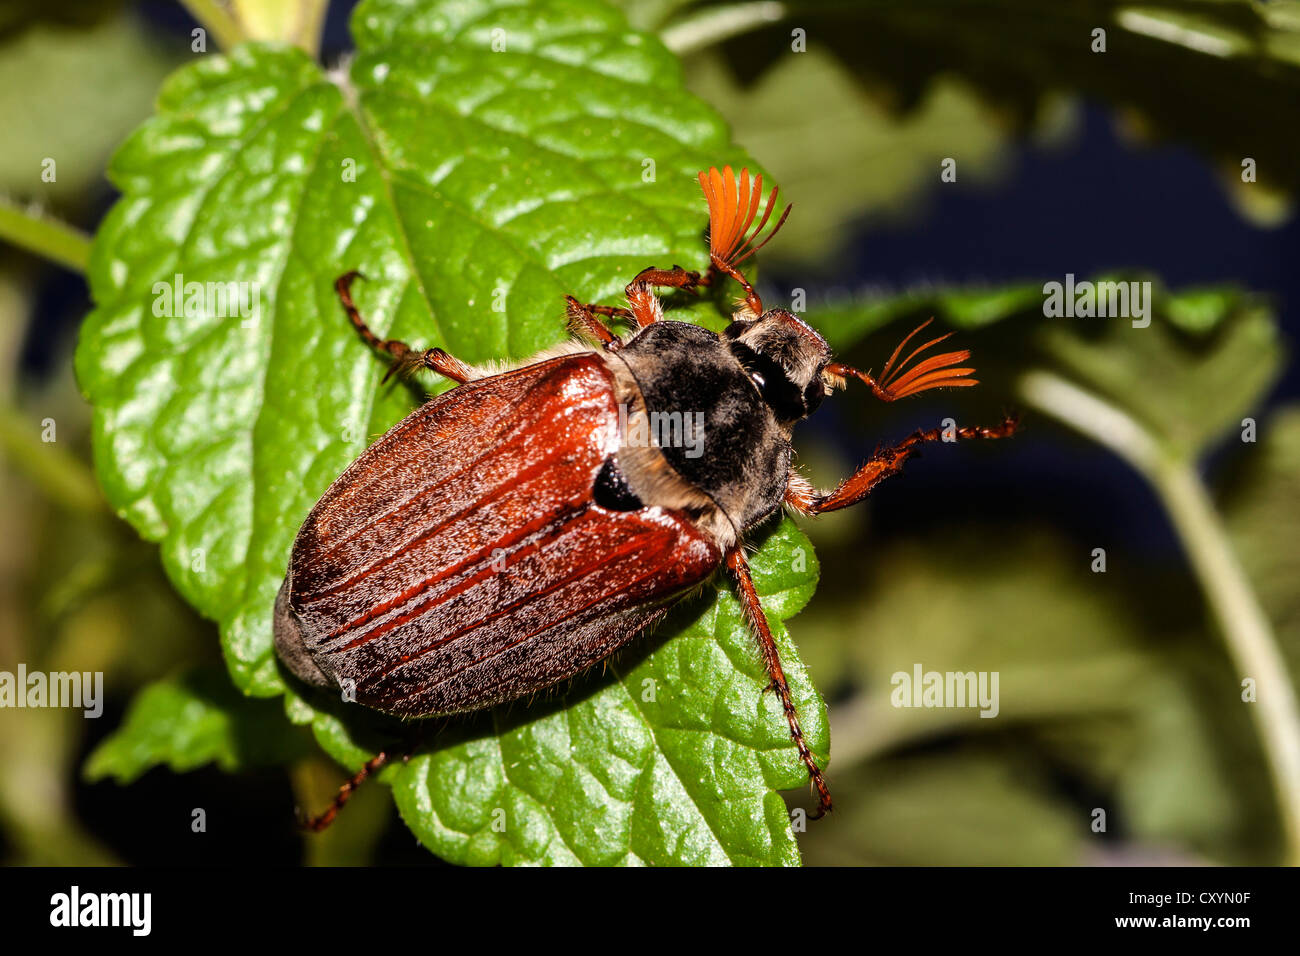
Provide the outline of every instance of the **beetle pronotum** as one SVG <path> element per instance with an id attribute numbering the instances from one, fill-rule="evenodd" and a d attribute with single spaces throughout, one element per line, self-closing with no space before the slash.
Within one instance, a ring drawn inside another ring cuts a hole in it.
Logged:
<path id="1" fill-rule="evenodd" d="M 804 734 L 745 556 L 745 535 L 784 508 L 809 516 L 856 504 L 942 430 L 919 431 L 878 453 L 831 491 L 818 491 L 791 466 L 793 428 L 850 378 L 863 382 L 879 400 L 891 402 L 929 389 L 976 385 L 965 349 L 913 360 L 948 336 L 933 338 L 899 359 L 919 327 L 900 343 L 878 377 L 834 361 L 825 339 L 791 311 L 766 308 L 737 266 L 775 235 L 786 215 L 755 245 L 777 202 L 773 188 L 756 227 L 763 180 L 726 168 L 698 174 L 709 209 L 709 272 L 645 268 L 626 288 L 627 308 L 590 305 L 566 297 L 572 339 L 518 364 L 469 365 L 439 348 L 420 350 L 373 334 L 352 301 L 353 271 L 335 282 L 343 307 L 365 342 L 393 359 L 392 372 L 428 368 L 458 384 L 414 411 L 359 457 L 327 490 L 298 533 L 275 609 L 275 644 L 280 658 L 299 679 L 323 687 L 353 686 L 358 703 L 405 718 L 445 715 L 489 708 L 565 681 L 620 649 L 662 619 L 669 607 L 725 565 L 732 578 L 793 740 L 818 796 L 817 817 L 831 809 L 831 797 Z M 721 333 L 665 318 L 655 287 L 695 290 L 727 276 L 739 283 L 744 294 L 729 326 Z M 628 432 L 663 414 L 699 415 L 707 453 L 692 455 L 688 444 L 627 441 Z M 387 759 L 380 753 L 349 782 L 311 828 L 327 826 L 358 783 Z M 999 438 L 1013 433 L 1017 423 L 1009 418 L 995 426 L 956 428 L 958 438 Z M 630 322 L 631 332 L 617 336 L 600 317 Z"/>

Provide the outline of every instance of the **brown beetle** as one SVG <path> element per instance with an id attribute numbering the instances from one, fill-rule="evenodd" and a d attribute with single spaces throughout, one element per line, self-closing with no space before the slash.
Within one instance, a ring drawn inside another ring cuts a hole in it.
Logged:
<path id="1" fill-rule="evenodd" d="M 423 351 L 374 335 L 356 310 L 349 290 L 358 273 L 344 275 L 335 283 L 344 307 L 363 339 L 395 360 L 391 371 L 429 368 L 459 384 L 407 416 L 356 460 L 327 490 L 299 531 L 275 610 L 275 644 L 280 658 L 299 679 L 323 687 L 348 686 L 361 704 L 402 717 L 445 715 L 485 709 L 563 682 L 614 653 L 660 620 L 671 606 L 725 564 L 731 573 L 797 748 L 819 796 L 818 817 L 831 808 L 831 798 L 803 734 L 745 556 L 744 535 L 785 507 L 810 516 L 855 504 L 941 430 L 922 431 L 880 452 L 830 492 L 818 492 L 791 467 L 793 428 L 851 376 L 886 402 L 937 387 L 974 385 L 965 350 L 937 354 L 908 367 L 912 359 L 948 336 L 924 342 L 899 362 L 908 335 L 877 377 L 834 362 L 824 338 L 790 311 L 768 309 L 736 267 L 779 231 L 785 216 L 755 245 L 777 202 L 774 188 L 755 229 L 763 182 L 727 168 L 699 174 L 710 212 L 710 271 L 644 269 L 626 288 L 628 308 L 585 305 L 569 296 L 567 310 L 574 339 L 519 364 L 473 367 L 436 348 Z M 746 295 L 722 334 L 665 318 L 654 286 L 693 290 L 727 275 L 739 282 Z M 359 772 L 312 827 L 326 826 L 355 786 L 386 758 L 382 753 Z M 958 428 L 961 438 L 1003 438 L 1016 428 L 1010 418 L 997 426 Z M 668 420 L 678 441 L 633 441 Z M 601 322 L 600 315 L 629 321 L 635 330 L 618 337 Z"/>

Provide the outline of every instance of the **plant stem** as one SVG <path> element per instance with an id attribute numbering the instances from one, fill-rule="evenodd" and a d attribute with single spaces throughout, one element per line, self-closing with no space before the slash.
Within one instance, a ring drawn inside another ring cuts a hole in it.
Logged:
<path id="1" fill-rule="evenodd" d="M 246 39 L 282 43 L 293 43 L 313 56 L 317 56 L 328 0 L 230 0 L 231 11 L 239 23 Z"/>
<path id="2" fill-rule="evenodd" d="M 674 53 L 681 55 L 781 20 L 788 12 L 785 4 L 772 0 L 755 0 L 709 8 L 660 31 L 660 39 Z"/>
<path id="3" fill-rule="evenodd" d="M 199 24 L 211 33 L 217 45 L 224 50 L 228 50 L 247 39 L 239 22 L 220 0 L 181 0 L 182 4 Z"/>
<path id="4" fill-rule="evenodd" d="M 38 425 L 10 405 L 0 405 L 0 454 L 18 470 L 24 473 L 46 497 L 61 507 L 86 515 L 99 515 L 106 512 L 106 504 L 93 475 L 80 460 L 54 443 L 41 442 L 37 435 Z"/>
<path id="5" fill-rule="evenodd" d="M 1017 388 L 1026 401 L 1114 451 L 1148 480 L 1163 502 L 1218 623 L 1229 654 L 1241 676 L 1255 678 L 1258 702 L 1251 707 L 1274 780 L 1285 839 L 1287 863 L 1300 865 L 1300 708 L 1288 671 L 1269 622 L 1235 554 L 1234 549 L 1193 462 L 1162 446 L 1141 424 L 1121 410 L 1059 376 L 1045 371 L 1031 371 L 1022 377 Z"/>
<path id="6" fill-rule="evenodd" d="M 70 225 L 26 211 L 7 199 L 0 199 L 0 239 L 83 274 L 88 267 L 91 244 L 90 237 Z"/>

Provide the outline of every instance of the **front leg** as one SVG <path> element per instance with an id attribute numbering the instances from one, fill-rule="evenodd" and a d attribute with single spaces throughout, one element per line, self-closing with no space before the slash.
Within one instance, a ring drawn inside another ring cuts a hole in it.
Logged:
<path id="1" fill-rule="evenodd" d="M 602 314 L 613 315 L 628 310 L 616 310 L 611 308 L 580 303 L 574 296 L 565 296 L 567 321 L 568 327 L 571 333 L 591 338 L 607 348 L 615 347 L 617 337 L 598 319 L 596 309 L 606 309 Z"/>
<path id="2" fill-rule="evenodd" d="M 393 361 L 383 380 L 385 382 L 395 374 L 400 376 L 422 368 L 427 368 L 460 384 L 467 382 L 473 374 L 471 367 L 440 348 L 432 348 L 420 351 L 399 340 L 381 340 L 369 327 L 354 304 L 351 293 L 351 287 L 356 278 L 365 278 L 360 272 L 353 270 L 339 277 L 335 283 L 336 292 L 350 320 L 365 342 L 373 348 L 391 357 Z"/>
<path id="3" fill-rule="evenodd" d="M 747 621 L 757 640 L 771 682 L 770 686 L 780 701 L 788 723 L 791 737 L 802 761 L 808 769 L 811 781 L 818 794 L 819 806 L 813 818 L 819 818 L 832 809 L 832 801 L 821 771 L 805 740 L 779 657 L 779 653 L 755 588 L 741 542 L 737 541 L 727 553 L 726 563 L 737 583 L 737 589 Z"/>
<path id="4" fill-rule="evenodd" d="M 904 462 L 917 452 L 918 446 L 927 442 L 940 441 L 945 431 L 937 428 L 915 433 L 896 445 L 879 450 L 873 458 L 829 492 L 818 492 L 800 475 L 791 471 L 784 497 L 785 504 L 795 511 L 807 515 L 814 515 L 851 506 L 866 498 L 877 485 L 886 478 L 901 471 Z M 996 426 L 968 426 L 956 429 L 955 437 L 959 439 L 993 439 L 1007 437 L 1014 433 L 1018 426 L 1018 418 L 1009 416 Z"/>
<path id="5" fill-rule="evenodd" d="M 632 288 L 639 283 L 654 287 L 672 288 L 693 292 L 699 288 L 711 285 L 719 272 L 713 265 L 703 276 L 699 272 L 687 270 L 676 264 L 669 270 L 661 270 L 654 267 L 648 267 L 640 272 L 627 287 L 626 291 L 630 294 Z"/>
<path id="6" fill-rule="evenodd" d="M 615 337 L 597 316 L 629 321 L 640 329 L 663 319 L 663 306 L 653 291 L 655 287 L 666 287 L 694 291 L 713 282 L 713 269 L 704 275 L 675 265 L 671 270 L 660 270 L 654 267 L 643 269 L 624 289 L 629 304 L 628 308 L 578 302 L 573 296 L 566 296 L 567 312 L 570 329 L 578 333 L 592 337 L 607 347 L 615 347 Z"/>

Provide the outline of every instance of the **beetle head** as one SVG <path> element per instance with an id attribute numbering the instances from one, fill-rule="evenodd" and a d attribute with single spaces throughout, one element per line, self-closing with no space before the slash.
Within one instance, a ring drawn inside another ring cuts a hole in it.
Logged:
<path id="1" fill-rule="evenodd" d="M 829 346 L 821 335 L 792 313 L 781 309 L 770 309 L 755 318 L 745 318 L 743 310 L 722 334 L 731 352 L 746 370 L 779 422 L 793 424 L 815 411 L 831 388 L 822 374 L 831 358 Z"/>
<path id="2" fill-rule="evenodd" d="M 738 181 L 730 165 L 720 171 L 714 167 L 698 175 L 710 212 L 709 239 L 712 274 L 731 276 L 746 292 L 723 338 L 781 424 L 787 428 L 815 411 L 835 383 L 835 377 L 824 375 L 832 355 L 823 337 L 791 312 L 780 309 L 764 310 L 758 293 L 737 267 L 760 249 L 781 229 L 791 209 L 788 205 L 764 238 L 757 242 L 777 205 L 778 190 L 774 187 L 763 203 L 761 174 L 751 179 L 747 169 L 742 169 Z M 764 211 L 755 225 L 761 205 Z"/>

